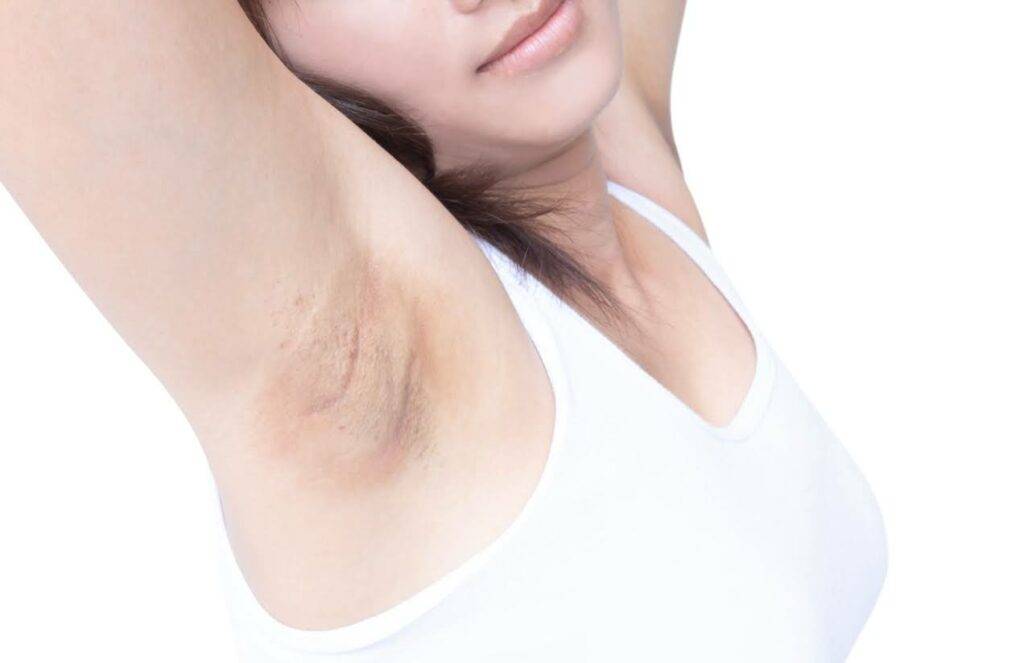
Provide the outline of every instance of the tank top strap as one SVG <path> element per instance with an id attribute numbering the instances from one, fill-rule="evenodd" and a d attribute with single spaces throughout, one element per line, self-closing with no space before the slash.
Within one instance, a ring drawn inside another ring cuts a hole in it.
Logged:
<path id="1" fill-rule="evenodd" d="M 484 253 L 501 282 L 520 320 L 540 356 L 553 390 L 556 401 L 556 427 L 560 433 L 563 429 L 568 403 L 568 378 L 562 359 L 555 327 L 558 321 L 551 316 L 556 315 L 550 304 L 555 304 L 559 310 L 568 306 L 539 280 L 493 245 L 475 235 L 473 238 Z"/>
<path id="2" fill-rule="evenodd" d="M 547 289 L 539 280 L 495 246 L 483 239 L 474 235 L 473 238 L 487 258 L 496 273 L 502 282 L 519 311 L 518 295 L 521 293 L 536 296 L 543 294 Z"/>
<path id="3" fill-rule="evenodd" d="M 754 330 L 755 324 L 748 310 L 724 269 L 708 244 L 682 219 L 637 191 L 609 180 L 606 187 L 610 195 L 629 207 L 656 226 L 679 246 L 703 272 L 737 312 L 750 329 Z"/>
<path id="4" fill-rule="evenodd" d="M 538 279 L 494 246 L 481 238 L 473 236 L 499 278 L 522 324 L 541 359 L 552 389 L 555 401 L 555 420 L 551 456 L 553 461 L 559 452 L 566 431 L 570 400 L 570 382 L 556 330 L 559 323 L 557 318 L 562 310 L 569 309 L 568 305 Z"/>

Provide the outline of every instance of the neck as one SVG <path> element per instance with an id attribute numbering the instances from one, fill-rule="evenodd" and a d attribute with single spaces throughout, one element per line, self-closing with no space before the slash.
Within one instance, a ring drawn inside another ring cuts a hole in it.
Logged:
<path id="1" fill-rule="evenodd" d="M 610 287 L 630 278 L 630 271 L 620 229 L 619 216 L 607 192 L 607 176 L 600 159 L 595 137 L 592 131 L 588 131 L 556 154 L 544 161 L 507 177 L 501 182 L 501 186 L 515 189 L 540 198 L 567 199 L 570 203 L 570 210 L 556 215 L 553 221 L 562 233 L 550 239 L 561 244 L 595 277 Z"/>

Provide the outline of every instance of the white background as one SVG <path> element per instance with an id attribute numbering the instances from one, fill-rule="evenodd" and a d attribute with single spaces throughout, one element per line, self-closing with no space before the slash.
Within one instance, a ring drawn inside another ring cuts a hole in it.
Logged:
<path id="1" fill-rule="evenodd" d="M 716 252 L 769 340 L 860 465 L 881 504 L 889 538 L 890 569 L 879 603 L 850 659 L 853 663 L 923 661 L 1024 662 L 1024 431 L 1024 318 L 1021 291 L 1024 286 L 1024 10 L 1014 1 L 872 0 L 690 0 L 675 87 L 676 129 L 684 164 Z M 0 188 L 0 626 L 0 661 L 68 661 L 93 656 L 109 662 L 229 661 L 234 654 L 211 550 L 213 516 L 204 458 L 185 421 L 165 392 L 88 301 Z"/>

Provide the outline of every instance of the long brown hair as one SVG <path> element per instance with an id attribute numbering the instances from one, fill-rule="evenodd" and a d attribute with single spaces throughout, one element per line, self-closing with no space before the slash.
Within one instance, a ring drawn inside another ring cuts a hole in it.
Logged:
<path id="1" fill-rule="evenodd" d="M 577 295 L 590 300 L 607 321 L 623 323 L 627 321 L 622 304 L 570 254 L 549 238 L 562 232 L 557 226 L 547 221 L 554 212 L 565 209 L 567 201 L 542 201 L 497 189 L 498 178 L 493 170 L 482 166 L 439 172 L 436 166 L 434 146 L 421 126 L 394 108 L 358 89 L 305 72 L 290 62 L 274 37 L 263 3 L 271 0 L 237 0 L 262 38 L 287 67 L 302 81 L 360 128 L 418 178 L 466 230 L 491 244 L 565 300 L 575 301 Z"/>

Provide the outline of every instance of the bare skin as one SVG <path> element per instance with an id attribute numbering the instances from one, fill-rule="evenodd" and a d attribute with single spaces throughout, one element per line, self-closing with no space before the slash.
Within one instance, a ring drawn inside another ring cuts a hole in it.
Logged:
<path id="1" fill-rule="evenodd" d="M 480 550 L 507 527 L 532 493 L 548 455 L 554 399 L 542 364 L 499 281 L 473 241 L 430 194 L 386 154 L 280 67 L 230 1 L 149 3 L 133 11 L 133 34 L 109 40 L 126 18 L 116 0 L 17 1 L 0 5 L 0 178 L 86 292 L 173 395 L 195 429 L 217 479 L 236 555 L 261 603 L 278 619 L 297 628 L 324 629 L 350 624 L 396 604 Z M 545 162 L 512 174 L 508 182 L 551 192 L 570 190 L 593 213 L 565 221 L 588 266 L 636 312 L 644 338 L 601 331 L 711 424 L 728 422 L 749 386 L 754 360 L 752 342 L 738 318 L 688 259 L 648 223 L 607 196 L 607 177 L 637 190 L 674 212 L 706 238 L 675 153 L 669 117 L 669 85 L 684 3 L 674 0 L 621 3 L 626 59 L 621 90 L 589 130 Z"/>

